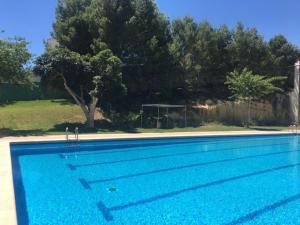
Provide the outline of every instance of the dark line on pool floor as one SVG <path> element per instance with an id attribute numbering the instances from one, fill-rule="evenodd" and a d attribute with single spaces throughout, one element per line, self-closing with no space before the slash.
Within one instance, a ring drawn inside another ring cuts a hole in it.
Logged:
<path id="1" fill-rule="evenodd" d="M 91 189 L 91 188 L 88 182 L 85 181 L 87 180 L 82 179 L 78 179 L 79 181 L 85 189 Z"/>
<path id="2" fill-rule="evenodd" d="M 294 195 L 276 202 L 270 205 L 268 205 L 258 210 L 252 212 L 233 221 L 229 223 L 225 224 L 226 225 L 235 225 L 248 222 L 270 211 L 272 211 L 289 203 L 296 201 L 300 199 L 300 194 L 295 194 L 297 195 Z"/>
<path id="3" fill-rule="evenodd" d="M 134 149 L 134 148 L 149 147 L 160 146 L 165 146 L 179 144 L 188 144 L 196 142 L 196 141 L 193 142 L 187 141 L 183 142 L 165 143 L 154 143 L 138 144 L 134 144 L 116 145 L 112 145 L 102 146 L 99 144 L 100 145 L 86 146 L 80 146 L 82 147 L 82 151 L 80 152 L 86 151 L 84 152 L 91 151 L 93 152 L 89 153 L 82 153 L 76 155 L 78 156 L 95 155 L 110 154 L 127 152 L 140 151 L 147 151 L 150 149 L 142 149 L 144 150 L 138 149 Z M 124 148 L 131 148 L 133 149 L 127 150 L 113 150 L 116 149 L 121 149 Z M 64 158 L 72 154 L 68 153 L 63 154 Z M 93 148 L 93 150 L 90 149 Z"/>
<path id="4" fill-rule="evenodd" d="M 208 183 L 202 184 L 188 188 L 163 194 L 162 194 L 141 200 L 140 200 L 133 202 L 129 202 L 128 204 L 106 208 L 102 202 L 99 202 L 98 207 L 105 219 L 108 217 L 112 218 L 111 214 L 110 213 L 111 211 L 115 211 L 124 210 L 124 209 L 153 202 L 167 198 L 173 197 L 180 194 L 184 193 L 198 190 L 203 188 L 207 188 L 213 186 L 219 185 L 230 182 L 259 175 L 270 173 L 281 170 L 300 166 L 300 163 L 296 163 L 268 169 L 254 172 L 246 174 L 240 175 L 214 181 Z M 283 202 L 287 202 L 286 200 Z"/>
<path id="5" fill-rule="evenodd" d="M 110 212 L 109 208 L 106 207 L 103 202 L 99 201 L 101 202 L 98 202 L 97 206 L 98 208 L 102 213 L 102 214 L 106 221 L 112 221 L 113 219 L 113 217 Z"/>
<path id="6" fill-rule="evenodd" d="M 118 180 L 131 178 L 141 176 L 160 173 L 167 172 L 184 169 L 198 167 L 204 166 L 221 163 L 229 162 L 233 161 L 249 159 L 253 158 L 266 157 L 273 155 L 278 155 L 282 154 L 289 153 L 299 152 L 300 150 L 295 150 L 297 151 L 282 151 L 280 152 L 254 155 L 232 158 L 220 160 L 206 162 L 191 164 L 177 167 L 173 167 L 164 169 L 155 170 L 133 174 L 126 175 L 115 177 L 103 179 L 89 181 L 85 179 L 80 179 L 83 180 L 90 185 L 91 184 L 95 184 L 105 182 L 114 181 Z"/>
<path id="7" fill-rule="evenodd" d="M 75 169 L 76 171 L 76 166 L 75 166 L 71 164 L 66 164 L 68 168 L 69 166 L 69 169 L 74 171 Z"/>
<path id="8" fill-rule="evenodd" d="M 247 142 L 252 141 L 250 142 L 263 141 L 281 141 L 286 139 L 286 141 L 294 140 L 294 136 L 292 136 L 293 138 L 292 140 L 291 137 L 287 135 L 287 137 L 276 137 L 276 139 L 272 138 L 257 138 L 253 140 L 252 136 L 252 140 L 248 140 L 248 139 L 228 141 L 214 140 L 201 141 L 197 140 L 192 141 L 192 140 L 188 141 L 188 140 L 184 141 L 161 143 L 156 143 L 152 142 L 152 143 L 130 144 L 121 145 L 121 144 L 117 145 L 113 145 L 101 146 L 101 144 L 89 146 L 82 145 L 81 148 L 82 146 L 81 152 L 88 151 L 94 151 L 91 153 L 85 153 L 77 154 L 77 156 L 93 155 L 104 154 L 111 154 L 124 152 L 141 151 L 146 151 L 150 150 L 146 148 L 145 149 L 141 149 L 119 150 L 115 150 L 113 149 L 126 148 L 149 147 L 162 145 L 163 146 L 173 145 L 180 144 L 184 144 L 203 143 L 217 145 L 227 143 L 236 143 L 237 141 L 242 142 Z M 91 147 L 92 147 L 96 150 L 90 150 Z M 65 153 L 64 156 L 68 156 L 68 153 Z M 95 149 L 96 147 L 101 148 L 99 149 Z M 231 138 L 236 138 L 235 136 Z M 85 150 L 86 147 L 88 150 Z M 297 140 L 298 142 L 298 137 Z"/>
<path id="9" fill-rule="evenodd" d="M 139 161 L 144 160 L 155 159 L 173 157 L 188 155 L 204 154 L 209 153 L 224 151 L 243 150 L 247 150 L 258 147 L 262 147 L 281 146 L 286 146 L 286 143 L 282 144 L 264 145 L 242 146 L 237 148 L 227 148 L 215 150 L 200 151 L 196 151 L 181 153 L 173 154 L 157 155 L 146 157 L 135 158 L 131 159 L 127 159 L 114 161 L 102 162 L 98 163 L 78 164 L 79 165 L 73 164 L 66 164 L 70 169 L 74 171 L 78 168 L 85 167 L 96 166 L 112 164 L 122 163 Z"/>

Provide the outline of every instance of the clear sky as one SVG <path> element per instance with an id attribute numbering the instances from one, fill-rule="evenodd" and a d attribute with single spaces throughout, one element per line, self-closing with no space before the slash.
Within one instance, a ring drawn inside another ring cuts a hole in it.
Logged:
<path id="1" fill-rule="evenodd" d="M 182 17 L 187 15 L 193 17 L 198 21 L 206 20 L 210 22 L 215 26 L 226 24 L 233 28 L 238 21 L 242 22 L 247 26 L 252 27 L 256 27 L 260 33 L 267 39 L 277 34 L 283 34 L 293 43 L 300 47 L 300 17 L 299 13 L 300 5 L 300 0 L 156 0 L 161 11 L 163 12 L 171 19 Z M 0 29 L 5 31 L 0 37 L 9 37 L 16 36 L 25 37 L 30 43 L 30 50 L 36 55 L 40 54 L 44 51 L 43 41 L 50 37 L 50 34 L 55 15 L 55 8 L 58 0 L 0 0 Z"/>

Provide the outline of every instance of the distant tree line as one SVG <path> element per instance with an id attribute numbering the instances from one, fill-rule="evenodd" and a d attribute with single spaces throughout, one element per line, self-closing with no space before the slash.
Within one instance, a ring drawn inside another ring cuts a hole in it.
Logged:
<path id="1" fill-rule="evenodd" d="M 153 0 L 60 0 L 57 7 L 52 36 L 59 44 L 54 48 L 47 48 L 44 54 L 36 60 L 35 72 L 40 75 L 44 84 L 67 89 L 74 99 L 83 109 L 90 124 L 95 105 L 101 106 L 105 110 L 113 109 L 119 111 L 127 111 L 135 109 L 142 103 L 170 103 L 189 102 L 207 98 L 224 99 L 228 98 L 230 94 L 228 87 L 225 83 L 227 75 L 234 71 L 242 72 L 246 68 L 254 74 L 259 74 L 269 78 L 277 76 L 283 76 L 288 78 L 280 82 L 279 87 L 287 92 L 291 86 L 291 67 L 294 63 L 298 52 L 297 47 L 292 44 L 282 35 L 278 35 L 266 42 L 255 28 L 246 28 L 239 22 L 233 30 L 224 25 L 220 27 L 214 27 L 208 22 L 197 23 L 193 18 L 187 17 L 171 21 L 163 14 L 159 10 Z"/>

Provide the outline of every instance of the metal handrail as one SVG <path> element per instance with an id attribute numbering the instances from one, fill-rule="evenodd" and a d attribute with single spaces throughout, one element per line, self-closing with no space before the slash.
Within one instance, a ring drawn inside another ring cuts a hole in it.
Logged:
<path id="1" fill-rule="evenodd" d="M 65 147 L 69 148 L 74 149 L 75 156 L 77 159 L 76 149 L 79 145 L 79 130 L 77 126 L 74 131 L 75 139 L 73 140 L 69 138 L 69 128 L 67 127 L 66 126 L 65 133 L 66 142 L 67 146 Z M 65 156 L 65 158 L 68 158 L 68 156 Z"/>
<path id="2" fill-rule="evenodd" d="M 74 131 L 74 141 L 76 142 L 76 146 L 79 142 L 79 129 L 77 126 Z M 65 130 L 65 135 L 66 141 L 68 144 L 71 143 L 72 139 L 69 138 L 69 129 L 67 126 Z"/>
<path id="3" fill-rule="evenodd" d="M 296 124 L 293 124 L 288 127 L 290 128 L 289 131 L 293 134 L 298 134 L 298 128 Z"/>
<path id="4" fill-rule="evenodd" d="M 79 140 L 79 129 L 80 128 L 76 127 L 74 132 L 75 136 L 75 140 L 78 144 Z"/>
<path id="5" fill-rule="evenodd" d="M 69 141 L 69 128 L 67 126 L 65 131 L 66 141 Z"/>

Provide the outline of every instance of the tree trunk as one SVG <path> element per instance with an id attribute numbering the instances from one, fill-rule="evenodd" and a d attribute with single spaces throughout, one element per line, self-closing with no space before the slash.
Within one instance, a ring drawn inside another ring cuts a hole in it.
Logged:
<path id="1" fill-rule="evenodd" d="M 96 106 L 98 102 L 98 98 L 96 97 L 91 97 L 91 101 L 88 108 L 83 97 L 83 93 L 81 93 L 81 97 L 77 95 L 76 94 L 67 84 L 66 80 L 62 74 L 61 76 L 64 82 L 64 86 L 67 91 L 72 97 L 82 110 L 86 118 L 86 121 L 87 127 L 92 128 L 94 128 L 94 118 L 95 114 Z M 81 92 L 83 92 L 82 88 L 81 87 Z"/>
<path id="2" fill-rule="evenodd" d="M 246 127 L 249 128 L 250 127 L 251 117 L 251 99 L 248 99 L 247 104 L 248 102 L 247 112 L 248 110 L 247 115 L 247 122 Z"/>
<path id="3" fill-rule="evenodd" d="M 90 128 L 94 128 L 94 114 L 91 113 L 93 112 L 90 112 L 86 119 L 87 121 L 87 127 Z"/>
<path id="4" fill-rule="evenodd" d="M 86 115 L 87 122 L 87 126 L 90 128 L 94 128 L 95 123 L 94 125 L 95 118 L 94 120 L 95 114 L 96 106 L 98 102 L 98 98 L 96 97 L 91 97 L 91 102 L 88 108 L 89 108 L 89 112 L 87 116 Z"/>

